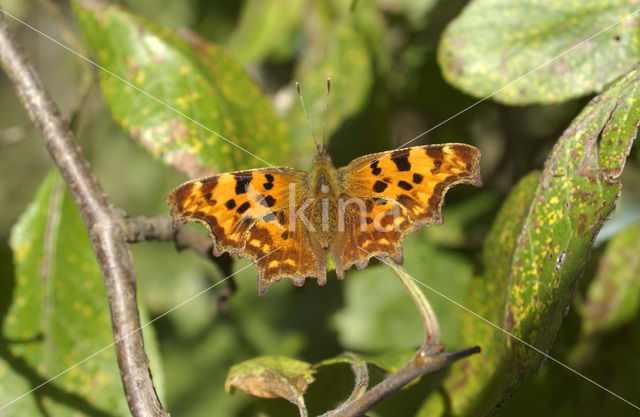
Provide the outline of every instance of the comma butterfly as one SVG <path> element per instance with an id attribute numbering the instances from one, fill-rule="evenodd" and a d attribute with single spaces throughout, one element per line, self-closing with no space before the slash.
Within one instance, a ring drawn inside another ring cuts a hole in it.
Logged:
<path id="1" fill-rule="evenodd" d="M 327 257 L 332 256 L 338 278 L 342 279 L 345 271 L 355 264 L 359 268 L 364 268 L 372 256 L 388 256 L 398 263 L 402 262 L 401 242 L 406 234 L 423 226 L 442 223 L 441 209 L 446 191 L 452 186 L 462 183 L 482 186 L 479 168 L 480 150 L 467 144 L 450 143 L 412 147 L 363 156 L 338 169 L 334 167 L 323 145 L 318 147 L 318 153 L 309 173 L 285 167 L 273 167 L 219 174 L 186 182 L 170 193 L 167 198 L 176 225 L 191 220 L 202 223 L 207 227 L 214 242 L 213 253 L 217 256 L 225 252 L 252 259 L 258 266 L 258 294 L 263 294 L 271 283 L 288 276 L 297 287 L 303 285 L 306 277 L 316 277 L 320 286 L 326 283 Z"/>

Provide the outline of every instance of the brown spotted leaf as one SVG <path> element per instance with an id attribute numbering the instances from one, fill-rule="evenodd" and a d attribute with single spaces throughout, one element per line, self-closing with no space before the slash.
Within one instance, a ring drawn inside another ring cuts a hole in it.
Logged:
<path id="1" fill-rule="evenodd" d="M 462 303 L 469 309 L 542 352 L 548 352 L 575 292 L 595 239 L 603 223 L 613 213 L 621 188 L 618 178 L 622 171 L 640 122 L 640 109 L 637 105 L 640 94 L 640 71 L 636 69 L 627 74 L 590 102 L 559 139 L 549 156 L 542 172 L 529 175 L 515 188 L 498 215 L 484 247 L 484 274 L 471 282 L 467 299 Z M 465 363 L 464 367 L 453 368 L 443 387 L 448 399 L 439 394 L 431 396 L 421 411 L 420 416 L 436 416 L 448 413 L 464 416 L 484 415 L 500 404 L 524 376 L 538 369 L 546 358 L 539 352 L 471 315 L 465 315 L 462 334 L 463 343 L 481 345 L 483 353 Z"/>
<path id="2" fill-rule="evenodd" d="M 449 24 L 440 41 L 437 60 L 447 81 L 467 93 L 480 98 L 491 95 L 494 100 L 509 104 L 554 103 L 602 90 L 607 83 L 630 70 L 640 62 L 638 51 L 640 40 L 638 9 L 640 4 L 639 0 L 609 0 L 585 1 L 539 0 L 535 1 L 475 0 L 469 3 L 458 17 Z"/>
<path id="3" fill-rule="evenodd" d="M 100 71 L 100 83 L 104 97 L 116 122 L 150 153 L 193 177 L 200 176 L 214 169 L 221 171 L 283 163 L 292 154 L 286 126 L 275 114 L 267 99 L 238 63 L 223 49 L 186 33 L 182 36 L 140 18 L 117 6 L 94 0 L 75 0 L 73 4 L 77 19 L 96 60 L 106 71 Z"/>
<path id="4" fill-rule="evenodd" d="M 306 409 L 303 396 L 307 388 L 314 380 L 313 375 L 315 371 L 309 363 L 282 356 L 262 356 L 245 361 L 235 365 L 229 370 L 225 384 L 225 389 L 230 393 L 236 388 L 250 395 L 262 398 L 283 398 L 294 404 L 306 415 Z"/>

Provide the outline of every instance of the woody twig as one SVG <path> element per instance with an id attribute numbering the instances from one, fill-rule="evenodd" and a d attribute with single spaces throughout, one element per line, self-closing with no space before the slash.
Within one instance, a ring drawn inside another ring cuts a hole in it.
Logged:
<path id="1" fill-rule="evenodd" d="M 454 352 L 439 352 L 432 346 L 428 347 L 422 346 L 410 362 L 388 377 L 368 391 L 364 395 L 341 407 L 339 411 L 327 414 L 328 417 L 352 417 L 361 416 L 377 404 L 415 379 L 430 372 L 434 372 L 447 366 L 458 360 L 480 352 L 480 348 L 476 346 L 468 349 Z M 445 347 L 440 344 L 439 349 L 441 350 Z"/>
<path id="2" fill-rule="evenodd" d="M 179 251 L 190 249 L 202 257 L 214 263 L 222 277 L 231 277 L 226 279 L 221 289 L 216 292 L 216 302 L 218 311 L 225 311 L 227 307 L 226 301 L 236 290 L 236 284 L 232 276 L 233 260 L 228 253 L 218 257 L 213 255 L 213 240 L 208 236 L 185 227 L 174 230 L 172 217 L 166 214 L 154 217 L 141 216 L 133 218 L 127 218 L 124 232 L 127 242 L 132 243 L 147 241 L 173 241 Z"/>

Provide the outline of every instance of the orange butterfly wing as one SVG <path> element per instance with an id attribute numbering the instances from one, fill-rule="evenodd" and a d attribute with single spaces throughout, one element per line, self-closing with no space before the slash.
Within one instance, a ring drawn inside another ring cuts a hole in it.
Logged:
<path id="1" fill-rule="evenodd" d="M 213 253 L 218 256 L 225 252 L 252 259 L 257 264 L 259 294 L 264 293 L 271 282 L 280 280 L 282 276 L 291 277 L 295 285 L 303 285 L 305 277 L 318 277 L 320 285 L 326 282 L 325 259 L 316 259 L 303 225 L 297 224 L 294 229 L 289 226 L 290 184 L 295 184 L 298 198 L 306 198 L 304 179 L 306 173 L 282 167 L 250 170 L 220 174 L 187 182 L 178 187 L 167 196 L 174 222 L 183 223 L 189 220 L 200 222 L 207 227 L 214 242 Z"/>
<path id="2" fill-rule="evenodd" d="M 426 225 L 442 223 L 441 209 L 446 191 L 453 186 L 464 182 L 477 186 L 482 186 L 479 166 L 480 150 L 470 145 L 454 144 L 430 145 L 407 148 L 360 157 L 338 171 L 338 176 L 343 186 L 343 198 L 364 201 L 360 208 L 354 203 L 345 207 L 344 231 L 335 236 L 330 249 L 336 266 L 336 271 L 339 277 L 354 264 L 361 269 L 373 255 L 390 256 L 398 262 L 402 260 L 401 241 L 407 233 Z"/>

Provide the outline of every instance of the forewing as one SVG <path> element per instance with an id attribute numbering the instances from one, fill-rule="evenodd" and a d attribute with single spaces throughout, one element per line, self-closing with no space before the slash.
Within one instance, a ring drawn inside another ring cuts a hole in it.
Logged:
<path id="1" fill-rule="evenodd" d="M 213 252 L 217 257 L 225 251 L 241 257 L 249 257 L 257 264 L 259 280 L 259 292 L 264 293 L 271 282 L 278 281 L 282 276 L 292 278 L 296 284 L 301 284 L 306 276 L 318 276 L 315 256 L 306 241 L 307 237 L 302 227 L 292 231 L 288 220 L 290 184 L 304 194 L 305 186 L 303 179 L 306 173 L 282 167 L 284 168 L 268 168 L 220 174 L 187 182 L 178 187 L 167 196 L 174 222 L 178 224 L 188 221 L 194 221 L 204 224 L 208 229 L 213 240 Z M 295 209 L 295 196 L 292 197 Z"/>
<path id="2" fill-rule="evenodd" d="M 363 201 L 366 214 L 363 222 L 360 209 L 354 214 L 353 210 L 345 212 L 344 232 L 340 235 L 331 249 L 337 266 L 347 269 L 353 264 L 363 267 L 372 255 L 381 255 L 401 259 L 401 241 L 406 233 L 426 225 L 442 223 L 441 209 L 446 191 L 456 184 L 467 183 L 477 186 L 482 186 L 479 166 L 480 150 L 468 144 L 448 144 L 419 146 L 364 156 L 353 161 L 338 171 L 343 187 L 343 198 Z"/>

